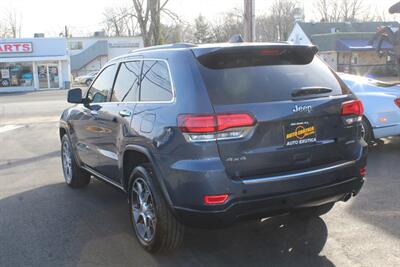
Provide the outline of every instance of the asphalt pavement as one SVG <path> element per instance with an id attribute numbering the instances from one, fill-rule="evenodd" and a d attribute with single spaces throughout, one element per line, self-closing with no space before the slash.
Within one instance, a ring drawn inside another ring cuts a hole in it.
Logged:
<path id="1" fill-rule="evenodd" d="M 86 189 L 74 190 L 64 184 L 61 168 L 58 129 L 58 119 L 63 109 L 70 105 L 66 102 L 66 91 L 46 91 L 40 92 L 0 95 L 0 266 L 400 266 L 400 138 L 385 139 L 385 145 L 371 148 L 366 183 L 359 196 L 345 203 L 338 203 L 330 213 L 319 218 L 304 221 L 292 216 L 282 216 L 268 219 L 262 222 L 245 222 L 223 230 L 208 230 L 188 229 L 182 247 L 177 251 L 154 256 L 144 252 L 136 241 L 129 223 L 127 200 L 122 192 L 94 179 Z"/>

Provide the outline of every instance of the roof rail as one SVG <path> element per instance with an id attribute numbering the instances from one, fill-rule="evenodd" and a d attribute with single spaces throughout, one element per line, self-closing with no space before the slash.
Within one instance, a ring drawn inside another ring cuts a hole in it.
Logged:
<path id="1" fill-rule="evenodd" d="M 140 49 L 132 50 L 131 53 L 141 52 L 148 51 L 166 49 L 170 49 L 185 48 L 196 47 L 197 45 L 190 43 L 175 43 L 173 44 L 159 45 L 142 48 Z"/>

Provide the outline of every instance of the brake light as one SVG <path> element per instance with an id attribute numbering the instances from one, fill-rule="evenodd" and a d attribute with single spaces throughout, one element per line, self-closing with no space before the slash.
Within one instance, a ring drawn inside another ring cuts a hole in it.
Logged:
<path id="1" fill-rule="evenodd" d="M 260 54 L 262 55 L 275 56 L 280 55 L 284 52 L 283 51 L 282 49 L 262 49 L 264 50 L 260 50 Z"/>
<path id="2" fill-rule="evenodd" d="M 364 114 L 364 110 L 362 102 L 359 100 L 353 100 L 345 102 L 342 105 L 341 111 L 341 115 L 344 116 L 352 115 L 361 116 Z"/>
<path id="3" fill-rule="evenodd" d="M 232 114 L 217 114 L 195 115 L 187 114 L 178 116 L 178 126 L 185 136 L 188 141 L 195 142 L 214 141 L 218 139 L 220 140 L 235 139 L 244 137 L 250 130 L 251 126 L 255 125 L 255 119 L 250 114 L 244 113 L 236 113 Z"/>
<path id="4" fill-rule="evenodd" d="M 204 204 L 209 205 L 217 205 L 224 204 L 228 199 L 229 195 L 227 194 L 223 194 L 219 195 L 210 195 L 204 196 Z"/>
<path id="5" fill-rule="evenodd" d="M 187 133 L 207 133 L 216 131 L 216 119 L 214 115 L 200 115 L 196 116 L 192 115 L 179 115 L 178 118 L 178 125 L 182 132 Z"/>
<path id="6" fill-rule="evenodd" d="M 396 98 L 398 99 L 394 99 L 396 100 L 394 101 L 396 105 L 400 108 L 400 98 Z"/>
<path id="7" fill-rule="evenodd" d="M 240 114 L 224 114 L 216 115 L 217 123 L 217 131 L 222 131 L 230 128 L 241 127 L 252 126 L 254 125 L 254 121 L 253 117 L 246 113 L 242 113 Z"/>
<path id="8" fill-rule="evenodd" d="M 359 173 L 361 177 L 364 177 L 366 174 L 366 167 L 362 167 L 359 169 Z"/>

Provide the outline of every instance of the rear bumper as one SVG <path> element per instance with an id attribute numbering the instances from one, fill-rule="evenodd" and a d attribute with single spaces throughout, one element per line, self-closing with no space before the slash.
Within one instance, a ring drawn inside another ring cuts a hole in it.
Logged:
<path id="1" fill-rule="evenodd" d="M 360 177 L 355 177 L 350 179 L 336 183 L 305 190 L 254 199 L 240 200 L 232 200 L 229 205 L 222 210 L 211 210 L 207 211 L 190 209 L 178 207 L 174 207 L 175 214 L 179 220 L 184 224 L 192 227 L 209 228 L 215 228 L 228 226 L 237 221 L 254 218 L 262 218 L 289 212 L 297 208 L 317 206 L 327 203 L 343 200 L 349 195 L 354 196 L 359 192 L 365 180 Z"/>

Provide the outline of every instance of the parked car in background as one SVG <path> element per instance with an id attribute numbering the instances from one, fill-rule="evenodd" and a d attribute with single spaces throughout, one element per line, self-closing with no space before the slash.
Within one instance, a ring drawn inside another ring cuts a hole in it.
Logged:
<path id="1" fill-rule="evenodd" d="M 346 84 L 356 95 L 363 103 L 365 110 L 362 123 L 363 127 L 363 135 L 365 140 L 370 143 L 375 139 L 398 135 L 400 135 L 400 85 L 397 83 L 388 83 L 372 79 L 365 77 L 347 74 L 339 73 L 339 75 Z"/>
<path id="2" fill-rule="evenodd" d="M 76 77 L 74 81 L 78 84 L 85 84 L 86 86 L 90 86 L 90 85 L 98 73 L 98 71 L 93 71 L 95 72 L 91 72 L 88 74 Z"/>

